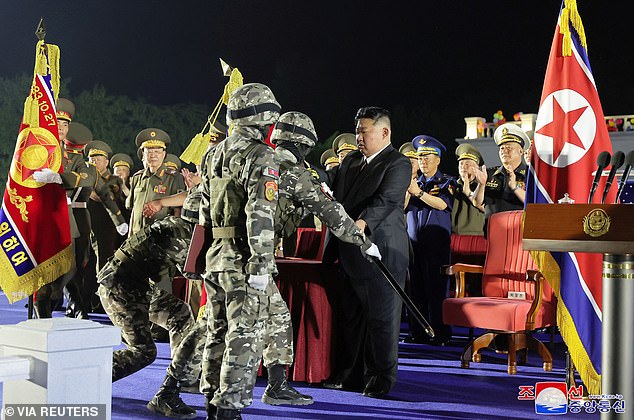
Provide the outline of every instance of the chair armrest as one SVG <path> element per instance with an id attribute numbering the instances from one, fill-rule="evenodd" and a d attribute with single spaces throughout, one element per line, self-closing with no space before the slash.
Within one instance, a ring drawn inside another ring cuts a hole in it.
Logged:
<path id="1" fill-rule="evenodd" d="M 531 281 L 535 283 L 535 296 L 533 300 L 532 304 L 527 314 L 526 323 L 526 327 L 525 327 L 527 331 L 535 329 L 535 321 L 536 315 L 541 305 L 542 301 L 542 293 L 543 283 L 545 279 L 543 275 L 540 271 L 534 270 L 528 270 L 526 274 L 526 280 Z"/>
<path id="2" fill-rule="evenodd" d="M 483 267 L 479 265 L 465 264 L 460 263 L 452 265 L 446 265 L 441 267 L 441 273 L 445 275 L 453 275 L 455 278 L 455 283 L 454 296 L 458 298 L 465 297 L 465 273 L 483 273 Z"/>
<path id="3" fill-rule="evenodd" d="M 468 264 L 458 263 L 456 264 L 443 266 L 441 269 L 444 275 L 455 275 L 462 272 L 467 273 L 483 273 L 483 266 Z"/>

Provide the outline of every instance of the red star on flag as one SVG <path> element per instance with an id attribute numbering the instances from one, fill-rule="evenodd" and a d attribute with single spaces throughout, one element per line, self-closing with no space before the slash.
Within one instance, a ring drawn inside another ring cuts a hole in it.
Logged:
<path id="1" fill-rule="evenodd" d="M 56 145 L 47 143 L 46 141 L 36 136 L 33 132 L 30 131 L 22 147 L 17 151 L 15 156 L 16 168 L 21 172 L 22 180 L 28 179 L 34 172 L 47 166 L 53 153 L 56 149 Z M 25 151 L 31 146 L 41 146 L 45 148 L 47 153 L 47 157 L 43 164 L 38 168 L 29 168 L 21 161 Z"/>
<path id="2" fill-rule="evenodd" d="M 576 131 L 574 130 L 574 126 L 584 112 L 588 107 L 586 106 L 566 112 L 557 101 L 553 96 L 553 118 L 551 122 L 545 125 L 536 132 L 553 139 L 553 162 L 557 161 L 566 143 L 578 146 L 585 150 L 584 146 Z"/>

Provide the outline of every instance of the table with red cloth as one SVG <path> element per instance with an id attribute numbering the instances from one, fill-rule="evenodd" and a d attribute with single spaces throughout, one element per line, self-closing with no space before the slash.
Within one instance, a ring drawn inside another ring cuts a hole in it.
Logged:
<path id="1" fill-rule="evenodd" d="M 293 336 L 295 351 L 294 363 L 289 372 L 289 379 L 295 381 L 303 381 L 311 383 L 318 383 L 329 378 L 332 368 L 332 324 L 333 315 L 327 292 L 329 285 L 336 280 L 337 272 L 333 264 L 325 264 L 318 260 L 294 258 L 277 258 L 276 262 L 279 274 L 275 279 L 281 294 L 288 306 L 293 326 Z"/>

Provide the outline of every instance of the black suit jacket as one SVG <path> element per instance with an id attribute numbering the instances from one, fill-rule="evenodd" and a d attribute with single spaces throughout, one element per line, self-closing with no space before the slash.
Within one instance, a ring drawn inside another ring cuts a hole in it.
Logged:
<path id="1" fill-rule="evenodd" d="M 411 165 L 408 158 L 389 145 L 360 172 L 360 168 L 363 161 L 363 155 L 358 151 L 349 153 L 343 162 L 332 175 L 331 184 L 336 200 L 342 204 L 347 212 L 354 220 L 363 219 L 367 224 L 366 233 L 379 248 L 384 263 L 393 274 L 402 273 L 408 268 L 409 241 L 404 220 L 404 200 L 411 176 Z M 334 235 L 329 235 L 326 252 L 333 252 L 332 247 L 338 247 L 339 259 L 348 276 L 360 278 L 371 276 L 377 273 L 376 267 L 364 258 L 359 247 L 341 242 Z"/>

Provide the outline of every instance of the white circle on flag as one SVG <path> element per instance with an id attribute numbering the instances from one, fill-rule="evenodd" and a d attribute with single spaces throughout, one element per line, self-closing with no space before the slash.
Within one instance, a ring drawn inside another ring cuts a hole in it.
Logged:
<path id="1" fill-rule="evenodd" d="M 562 168 L 579 161 L 589 150 L 594 140 L 596 132 L 596 117 L 591 105 L 584 96 L 571 89 L 562 89 L 552 93 L 545 98 L 539 110 L 536 122 L 534 138 L 536 152 L 542 161 L 551 166 Z M 559 141 L 566 141 L 557 157 L 553 162 L 555 141 L 552 137 L 538 133 L 545 126 L 553 122 L 553 103 L 555 99 L 565 113 L 586 107 L 572 127 L 584 147 L 570 143 L 567 138 Z"/>

